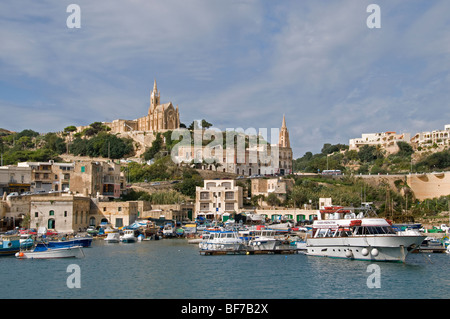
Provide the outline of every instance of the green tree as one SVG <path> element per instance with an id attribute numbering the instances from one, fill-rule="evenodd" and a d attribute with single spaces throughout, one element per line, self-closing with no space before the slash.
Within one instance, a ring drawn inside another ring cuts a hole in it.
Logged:
<path id="1" fill-rule="evenodd" d="M 266 202 L 267 200 L 268 205 L 273 206 L 279 206 L 281 203 L 280 199 L 274 193 L 270 193 L 267 197 Z"/>
<path id="2" fill-rule="evenodd" d="M 144 159 L 147 161 L 153 159 L 158 152 L 162 149 L 163 141 L 161 135 L 161 133 L 157 133 L 155 140 L 153 142 L 151 147 L 147 149 L 143 155 L 144 155 Z"/>

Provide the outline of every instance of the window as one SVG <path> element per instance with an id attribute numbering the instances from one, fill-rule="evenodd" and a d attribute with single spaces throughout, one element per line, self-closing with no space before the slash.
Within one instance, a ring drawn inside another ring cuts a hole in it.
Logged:
<path id="1" fill-rule="evenodd" d="M 232 203 L 225 203 L 225 211 L 230 211 L 234 210 L 234 204 Z"/>
<path id="2" fill-rule="evenodd" d="M 54 216 L 54 211 L 52 210 L 49 211 L 49 216 Z"/>
<path id="3" fill-rule="evenodd" d="M 85 171 L 85 166 L 82 166 L 81 168 L 81 172 L 84 173 Z"/>
<path id="4" fill-rule="evenodd" d="M 123 225 L 123 219 L 121 218 L 116 218 L 115 221 L 115 227 L 122 227 Z"/>
<path id="5" fill-rule="evenodd" d="M 64 211 L 64 217 L 67 217 L 67 211 Z"/>
<path id="6" fill-rule="evenodd" d="M 38 217 L 39 215 L 39 213 L 37 212 L 35 212 L 35 217 Z"/>

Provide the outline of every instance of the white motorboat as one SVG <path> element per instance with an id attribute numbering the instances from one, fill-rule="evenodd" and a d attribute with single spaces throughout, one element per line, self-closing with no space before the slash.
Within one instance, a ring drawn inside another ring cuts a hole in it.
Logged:
<path id="1" fill-rule="evenodd" d="M 134 230 L 130 229 L 126 229 L 125 231 L 124 229 L 124 234 L 120 237 L 120 241 L 124 243 L 133 243 L 137 241 L 137 239 L 134 233 Z"/>
<path id="2" fill-rule="evenodd" d="M 176 236 L 176 230 L 174 226 L 170 223 L 166 223 L 163 228 L 163 236 L 166 237 L 172 237 Z"/>
<path id="3" fill-rule="evenodd" d="M 120 234 L 117 232 L 110 232 L 112 233 L 108 233 L 106 238 L 103 240 L 110 243 L 116 243 L 120 242 Z"/>
<path id="4" fill-rule="evenodd" d="M 379 261 L 395 261 L 404 262 L 407 255 L 419 247 L 422 242 L 426 237 L 418 232 L 395 232 L 390 223 L 384 218 L 362 218 L 360 219 L 350 218 L 339 219 L 317 220 L 313 222 L 313 233 L 311 238 L 307 238 L 306 243 L 307 255 L 364 260 Z"/>
<path id="5" fill-rule="evenodd" d="M 277 231 L 273 230 L 260 229 L 262 230 L 251 231 L 250 234 L 251 239 L 248 241 L 248 245 L 255 250 L 273 250 L 280 246 L 282 242 L 281 240 L 275 237 Z"/>
<path id="6" fill-rule="evenodd" d="M 202 241 L 199 245 L 200 250 L 228 251 L 238 251 L 244 249 L 244 244 L 242 239 L 238 237 L 237 232 L 233 231 L 211 231 L 203 233 Z"/>
<path id="7" fill-rule="evenodd" d="M 20 259 L 43 259 L 66 258 L 82 258 L 85 256 L 83 250 L 81 246 L 70 246 L 72 247 L 54 248 L 48 248 L 45 250 L 21 251 L 17 252 L 15 256 Z"/>

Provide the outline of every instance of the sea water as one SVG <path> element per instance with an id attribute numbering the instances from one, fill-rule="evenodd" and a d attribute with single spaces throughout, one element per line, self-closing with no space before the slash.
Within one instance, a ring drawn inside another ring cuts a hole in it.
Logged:
<path id="1" fill-rule="evenodd" d="M 0 299 L 35 299 L 78 299 L 138 299 L 143 298 L 162 299 L 366 299 L 446 299 L 450 294 L 449 254 L 409 254 L 406 263 L 373 262 L 307 256 L 302 254 L 276 255 L 234 255 L 204 256 L 199 254 L 197 245 L 188 244 L 186 239 L 170 239 L 132 243 L 108 243 L 98 239 L 93 241 L 92 247 L 84 248 L 85 258 L 79 259 L 30 260 L 11 257 L 0 257 Z M 372 285 L 374 273 L 372 269 L 377 269 L 376 285 Z M 69 284 L 76 275 L 78 286 Z"/>

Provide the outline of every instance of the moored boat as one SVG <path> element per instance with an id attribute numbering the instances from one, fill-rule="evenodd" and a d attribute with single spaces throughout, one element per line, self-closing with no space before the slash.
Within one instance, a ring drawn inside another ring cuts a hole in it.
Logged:
<path id="1" fill-rule="evenodd" d="M 223 251 L 238 251 L 244 249 L 244 244 L 242 239 L 238 237 L 237 232 L 233 231 L 211 231 L 203 233 L 202 241 L 199 245 L 200 251 L 206 250 Z"/>
<path id="2" fill-rule="evenodd" d="M 120 235 L 120 241 L 124 243 L 133 243 L 137 241 L 137 239 L 135 235 L 134 230 L 130 229 L 126 229 L 125 228 L 124 233 L 121 237 Z"/>
<path id="3" fill-rule="evenodd" d="M 164 225 L 163 232 L 163 237 L 172 237 L 176 236 L 176 230 L 172 223 L 167 223 Z"/>
<path id="4" fill-rule="evenodd" d="M 8 256 L 13 255 L 19 251 L 20 249 L 20 237 L 16 235 L 6 235 L 8 236 L 4 236 L 0 237 L 0 256 Z"/>
<path id="5" fill-rule="evenodd" d="M 75 246 L 88 247 L 90 247 L 92 242 L 92 237 L 88 236 L 84 237 L 76 237 L 71 239 L 58 241 L 49 241 L 45 244 L 50 248 L 59 248 Z"/>
<path id="6" fill-rule="evenodd" d="M 386 219 L 380 218 L 366 217 L 359 219 L 349 218 L 339 219 L 317 220 L 313 222 L 313 234 L 311 238 L 307 238 L 307 255 L 364 260 L 379 261 L 395 261 L 404 262 L 407 255 L 418 248 L 426 237 L 417 232 L 395 232 L 390 223 Z"/>
<path id="7" fill-rule="evenodd" d="M 111 243 L 116 243 L 120 242 L 120 234 L 117 232 L 111 232 L 113 233 L 108 233 L 106 238 L 104 238 L 104 241 Z"/>
<path id="8" fill-rule="evenodd" d="M 250 232 L 250 238 L 251 238 L 248 242 L 248 246 L 256 250 L 273 250 L 282 244 L 282 240 L 276 237 L 276 230 L 264 229 L 253 231 Z"/>
<path id="9" fill-rule="evenodd" d="M 20 251 L 15 254 L 16 257 L 20 259 L 44 259 L 67 258 L 84 258 L 84 253 L 81 246 L 71 246 L 73 247 L 53 248 L 48 248 L 44 250 L 39 249 L 31 251 Z"/>

